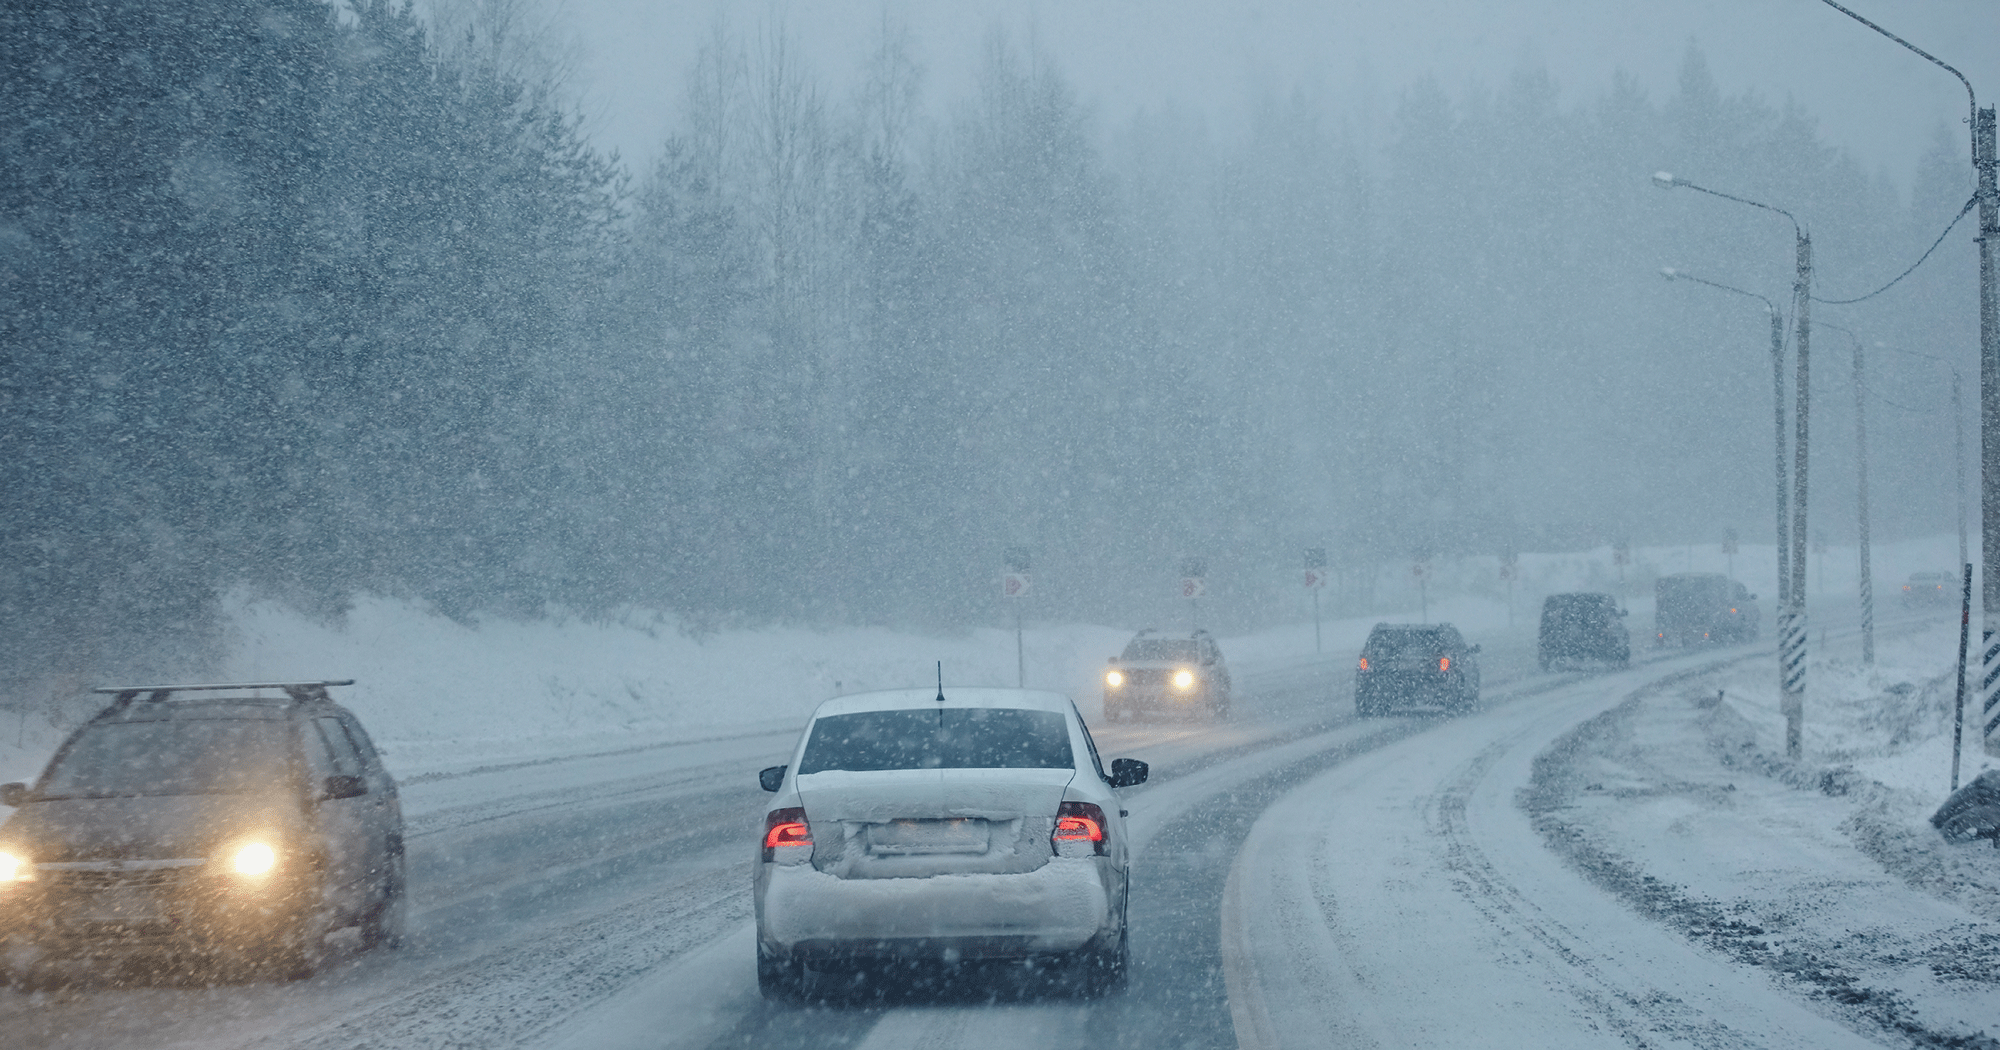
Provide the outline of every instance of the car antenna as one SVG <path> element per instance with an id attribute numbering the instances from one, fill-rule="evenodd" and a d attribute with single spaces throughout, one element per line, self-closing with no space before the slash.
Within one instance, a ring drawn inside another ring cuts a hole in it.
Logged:
<path id="1" fill-rule="evenodd" d="M 935 700 L 940 703 L 945 702 L 945 697 L 942 690 L 942 663 L 941 660 L 937 662 L 937 693 Z"/>

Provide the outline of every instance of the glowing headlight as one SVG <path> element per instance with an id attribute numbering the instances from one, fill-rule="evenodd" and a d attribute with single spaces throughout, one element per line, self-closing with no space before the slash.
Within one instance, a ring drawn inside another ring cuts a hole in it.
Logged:
<path id="1" fill-rule="evenodd" d="M 1105 679 L 1107 686 L 1114 687 L 1118 687 L 1123 685 L 1125 680 L 1124 675 L 1118 671 L 1111 671 L 1106 674 Z"/>
<path id="2" fill-rule="evenodd" d="M 1174 674 L 1172 681 L 1177 688 L 1186 689 L 1192 688 L 1195 683 L 1195 676 L 1193 672 L 1182 669 Z"/>
<path id="3" fill-rule="evenodd" d="M 261 875 L 269 872 L 275 866 L 276 856 L 271 847 L 262 843 L 250 843 L 237 850 L 231 859 L 230 866 L 231 870 L 239 874 L 250 875 Z"/>
<path id="4" fill-rule="evenodd" d="M 35 875 L 34 866 L 26 859 L 10 852 L 0 852 L 0 883 L 33 881 Z"/>

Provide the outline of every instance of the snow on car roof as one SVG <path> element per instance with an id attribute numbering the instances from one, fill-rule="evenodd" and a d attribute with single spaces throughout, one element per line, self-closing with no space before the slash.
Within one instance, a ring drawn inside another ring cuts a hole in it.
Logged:
<path id="1" fill-rule="evenodd" d="M 941 706 L 955 708 L 1013 708 L 1065 712 L 1071 711 L 1072 703 L 1068 695 L 1050 691 L 984 687 L 957 687 L 947 684 L 943 690 L 946 702 Z M 867 711 L 904 709 L 940 706 L 937 702 L 938 688 L 932 687 L 880 691 L 837 697 L 823 702 L 815 712 L 814 717 Z"/>

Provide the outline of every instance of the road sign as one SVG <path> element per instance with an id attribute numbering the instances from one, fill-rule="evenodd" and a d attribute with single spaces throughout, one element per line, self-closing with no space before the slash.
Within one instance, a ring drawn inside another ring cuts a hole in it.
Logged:
<path id="1" fill-rule="evenodd" d="M 1002 591 L 1004 597 L 1013 598 L 1022 598 L 1030 591 L 1030 579 L 1025 573 L 1008 573 L 1003 576 Z"/>
<path id="2" fill-rule="evenodd" d="M 1620 541 L 1613 546 L 1613 558 L 1614 564 L 1621 567 L 1631 562 L 1631 555 L 1629 541 Z"/>
<path id="3" fill-rule="evenodd" d="M 1326 584 L 1326 574 L 1324 570 L 1319 568 L 1309 568 L 1304 571 L 1305 586 L 1310 589 L 1323 588 Z"/>
<path id="4" fill-rule="evenodd" d="M 1184 576 L 1181 580 L 1181 597 L 1188 599 L 1197 599 L 1205 594 L 1205 584 L 1203 578 L 1198 576 Z"/>

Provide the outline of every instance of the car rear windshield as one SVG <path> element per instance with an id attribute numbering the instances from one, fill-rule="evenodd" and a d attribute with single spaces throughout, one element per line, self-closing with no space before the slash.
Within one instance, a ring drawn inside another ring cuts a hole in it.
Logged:
<path id="1" fill-rule="evenodd" d="M 1371 635 L 1365 647 L 1370 654 L 1386 658 L 1414 649 L 1428 652 L 1447 647 L 1448 637 L 1442 629 L 1404 629 L 1406 630 L 1378 631 Z"/>
<path id="2" fill-rule="evenodd" d="M 1123 658 L 1129 660 L 1172 660 L 1193 661 L 1197 655 L 1196 643 L 1191 640 L 1146 638 L 1130 641 L 1123 654 Z"/>
<path id="3" fill-rule="evenodd" d="M 265 791 L 285 782 L 288 772 L 285 723 L 275 721 L 192 719 L 102 724 L 85 728 L 58 758 L 40 792 L 42 798 L 217 794 Z"/>
<path id="4" fill-rule="evenodd" d="M 816 720 L 801 762 L 800 775 L 833 770 L 862 771 L 945 768 L 1074 768 L 1066 720 L 1059 712 L 997 708 L 890 710 L 826 716 Z"/>

